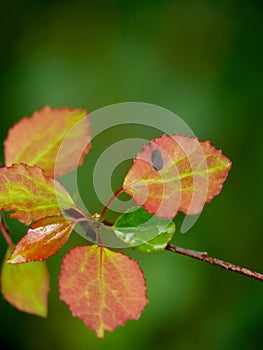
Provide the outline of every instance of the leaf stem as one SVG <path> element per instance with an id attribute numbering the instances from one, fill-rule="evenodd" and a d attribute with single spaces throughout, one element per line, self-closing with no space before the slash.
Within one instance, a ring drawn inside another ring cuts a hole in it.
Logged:
<path id="1" fill-rule="evenodd" d="M 238 273 L 257 280 L 262 281 L 263 281 L 263 274 L 256 272 L 246 268 L 241 267 L 225 261 L 209 256 L 206 252 L 202 252 L 193 250 L 186 249 L 181 247 L 170 244 L 168 244 L 165 249 L 169 251 L 190 257 L 208 263 L 212 264 L 231 271 Z"/>
<path id="2" fill-rule="evenodd" d="M 11 238 L 10 232 L 9 231 L 6 226 L 4 219 L 3 213 L 1 210 L 0 215 L 0 229 L 2 232 L 3 236 L 5 239 L 7 243 L 10 248 L 13 248 L 14 244 Z"/>
<path id="3" fill-rule="evenodd" d="M 111 204 L 114 200 L 116 198 L 124 191 L 122 186 L 120 189 L 116 191 L 106 204 L 102 211 L 100 215 L 100 216 L 103 220 L 106 212 L 109 208 Z"/>

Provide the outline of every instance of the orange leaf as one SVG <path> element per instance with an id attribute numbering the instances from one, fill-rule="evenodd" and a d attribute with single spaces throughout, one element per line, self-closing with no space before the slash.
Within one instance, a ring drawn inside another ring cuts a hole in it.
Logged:
<path id="1" fill-rule="evenodd" d="M 172 136 L 164 135 L 153 140 L 143 148 L 143 151 L 137 155 L 131 168 L 125 178 L 123 188 L 134 200 L 139 205 L 143 205 L 146 210 L 151 214 L 155 214 L 160 217 L 173 218 L 179 209 L 186 214 L 193 215 L 201 212 L 205 203 L 210 202 L 214 196 L 220 193 L 224 182 L 231 167 L 231 162 L 226 156 L 222 155 L 221 150 L 217 150 L 207 141 L 199 142 L 197 138 L 185 137 L 177 134 Z"/>
<path id="2" fill-rule="evenodd" d="M 14 210 L 14 213 L 8 215 L 17 219 L 26 225 L 28 225 L 32 222 L 48 216 L 52 216 L 59 215 L 62 209 L 67 209 L 73 207 L 74 203 L 67 191 L 54 179 L 45 177 L 42 169 L 21 164 L 10 167 L 0 168 L 0 209 L 7 211 Z"/>
<path id="3" fill-rule="evenodd" d="M 83 159 L 88 152 L 91 146 L 91 135 L 87 110 L 63 108 L 51 108 L 48 106 L 36 112 L 30 117 L 25 117 L 9 130 L 8 136 L 4 143 L 5 147 L 5 162 L 7 166 L 14 164 L 24 163 L 32 166 L 36 165 L 45 170 L 46 175 L 53 177 L 56 166 L 56 176 L 61 176 L 72 170 L 83 163 Z M 57 154 L 65 138 L 68 146 L 64 147 L 64 151 Z"/>
<path id="4" fill-rule="evenodd" d="M 98 337 L 104 337 L 104 330 L 112 331 L 117 327 L 123 325 L 128 319 L 138 319 L 145 306 L 147 303 L 145 281 L 141 270 L 136 262 L 124 255 L 96 245 L 90 246 L 82 246 L 71 249 L 65 257 L 63 261 L 59 284 L 60 294 L 61 299 L 66 302 L 72 312 L 73 316 L 78 317 L 83 320 L 88 327 L 95 331 Z"/>
<path id="5" fill-rule="evenodd" d="M 45 262 L 34 262 L 18 265 L 14 265 L 6 264 L 6 260 L 10 254 L 10 250 L 8 249 L 2 266 L 1 277 L 1 288 L 4 298 L 12 305 L 21 311 L 43 317 L 47 317 L 47 312 L 48 304 L 47 300 L 49 289 L 49 274 Z"/>
<path id="6" fill-rule="evenodd" d="M 31 226 L 28 230 L 26 235 L 18 242 L 14 251 L 11 256 L 7 261 L 7 263 L 15 264 L 20 263 L 32 261 L 37 261 L 47 259 L 56 254 L 59 249 L 66 243 L 73 229 L 74 222 L 68 223 L 63 216 L 58 216 L 56 217 L 47 217 L 38 221 Z"/>

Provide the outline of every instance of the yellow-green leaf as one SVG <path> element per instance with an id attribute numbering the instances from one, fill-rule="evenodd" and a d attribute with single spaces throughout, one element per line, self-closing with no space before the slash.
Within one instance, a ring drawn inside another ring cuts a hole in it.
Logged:
<path id="1" fill-rule="evenodd" d="M 62 209 L 67 209 L 75 205 L 67 191 L 55 180 L 52 178 L 47 178 L 44 174 L 43 170 L 37 167 L 32 167 L 22 164 L 9 167 L 0 168 L 0 209 L 6 211 L 14 210 L 9 216 L 16 218 L 24 224 L 28 225 L 32 222 L 48 216 L 54 216 L 59 215 Z"/>
<path id="2" fill-rule="evenodd" d="M 3 296 L 8 302 L 19 310 L 28 313 L 43 317 L 47 316 L 48 303 L 47 299 L 49 290 L 49 274 L 45 262 L 32 262 L 24 264 L 12 265 L 6 263 L 6 261 L 10 255 L 10 251 L 9 248 L 2 266 L 1 277 L 1 289 Z"/>

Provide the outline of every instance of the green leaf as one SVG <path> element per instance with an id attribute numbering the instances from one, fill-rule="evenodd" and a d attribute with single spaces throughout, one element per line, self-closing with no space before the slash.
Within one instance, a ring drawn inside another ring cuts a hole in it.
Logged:
<path id="1" fill-rule="evenodd" d="M 8 249 L 2 266 L 1 277 L 1 288 L 3 296 L 9 303 L 21 311 L 43 317 L 47 317 L 47 310 L 48 306 L 47 299 L 49 288 L 49 274 L 45 262 L 32 262 L 24 264 L 12 265 L 6 263 L 6 261 L 10 255 L 10 250 Z"/>
<path id="2" fill-rule="evenodd" d="M 117 237 L 126 243 L 132 246 L 136 246 L 140 250 L 146 252 L 154 252 L 165 249 L 166 246 L 169 242 L 173 236 L 175 231 L 175 224 L 171 220 L 163 218 L 158 218 L 157 216 L 149 214 L 143 207 L 135 207 L 130 209 L 118 218 L 112 228 L 113 228 Z"/>
<path id="3" fill-rule="evenodd" d="M 151 240 L 142 245 L 136 246 L 136 250 L 137 249 L 142 252 L 148 253 L 161 251 L 165 249 L 167 245 L 171 240 L 175 232 L 175 226 L 173 222 L 169 224 L 169 225 L 166 232 L 163 232 Z"/>

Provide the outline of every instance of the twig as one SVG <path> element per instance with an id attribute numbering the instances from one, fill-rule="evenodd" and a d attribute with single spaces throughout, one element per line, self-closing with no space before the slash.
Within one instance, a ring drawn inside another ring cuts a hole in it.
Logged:
<path id="1" fill-rule="evenodd" d="M 183 255 L 208 263 L 212 264 L 231 271 L 241 274 L 260 281 L 263 281 L 263 274 L 244 268 L 216 258 L 210 256 L 205 252 L 203 252 L 192 250 L 187 249 L 170 244 L 166 245 L 166 250 Z"/>
<path id="2" fill-rule="evenodd" d="M 6 226 L 4 220 L 3 213 L 1 210 L 0 215 L 0 230 L 1 230 L 4 237 L 7 243 L 10 248 L 13 248 L 14 244 L 12 241 L 10 233 Z"/>
<path id="3" fill-rule="evenodd" d="M 100 217 L 104 219 L 105 214 L 106 212 L 109 208 L 111 204 L 114 200 L 116 198 L 124 191 L 123 188 L 120 188 L 119 190 L 115 192 L 108 202 L 107 202 L 100 215 Z"/>

